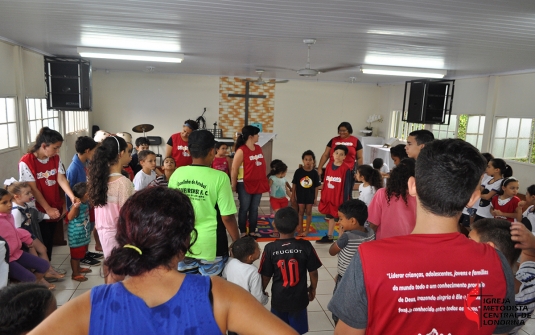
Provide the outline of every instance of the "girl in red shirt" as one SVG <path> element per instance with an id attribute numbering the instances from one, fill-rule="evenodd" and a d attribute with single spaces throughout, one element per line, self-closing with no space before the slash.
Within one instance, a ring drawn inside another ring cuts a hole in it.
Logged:
<path id="1" fill-rule="evenodd" d="M 523 207 L 519 206 L 520 199 L 516 196 L 518 192 L 519 188 L 519 183 L 517 179 L 513 177 L 510 177 L 503 180 L 501 187 L 501 191 L 499 196 L 493 197 L 491 201 L 492 206 L 491 213 L 495 218 L 507 220 L 511 222 L 517 221 L 522 222 L 522 208 Z"/>

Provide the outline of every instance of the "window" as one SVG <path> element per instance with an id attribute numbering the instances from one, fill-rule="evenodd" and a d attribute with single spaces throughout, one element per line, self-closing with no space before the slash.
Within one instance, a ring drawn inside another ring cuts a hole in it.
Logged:
<path id="1" fill-rule="evenodd" d="M 0 98 L 0 150 L 16 147 L 19 145 L 18 141 L 18 137 L 16 105 L 16 98 L 11 97 L 5 98 Z"/>
<path id="2" fill-rule="evenodd" d="M 416 130 L 424 129 L 425 125 L 423 124 L 410 123 L 402 121 L 402 111 L 393 111 L 392 114 L 390 132 L 390 137 L 397 138 L 403 140 L 407 139 L 409 133 Z"/>
<path id="3" fill-rule="evenodd" d="M 527 118 L 508 118 L 498 117 L 496 121 L 494 137 L 492 149 L 492 154 L 497 157 L 535 164 L 535 137 L 534 133 L 535 123 L 535 119 Z"/>
<path id="4" fill-rule="evenodd" d="M 479 115 L 463 115 L 458 116 L 459 119 L 458 124 L 457 137 L 466 141 L 470 143 L 480 150 L 481 150 L 482 146 L 483 132 L 484 130 L 485 116 Z"/>
<path id="5" fill-rule="evenodd" d="M 84 111 L 65 111 L 65 126 L 67 134 L 76 132 L 81 131 L 88 130 L 88 112 Z"/>
<path id="6" fill-rule="evenodd" d="M 60 132 L 59 112 L 56 110 L 47 110 L 47 104 L 46 99 L 37 99 L 27 98 L 26 101 L 27 105 L 28 123 L 28 143 L 34 141 L 41 128 L 46 126 L 59 132 Z"/>
<path id="7" fill-rule="evenodd" d="M 450 118 L 450 123 L 449 125 L 443 124 L 434 124 L 431 126 L 431 130 L 436 139 L 440 139 L 455 138 L 457 137 L 457 115 L 451 115 Z"/>

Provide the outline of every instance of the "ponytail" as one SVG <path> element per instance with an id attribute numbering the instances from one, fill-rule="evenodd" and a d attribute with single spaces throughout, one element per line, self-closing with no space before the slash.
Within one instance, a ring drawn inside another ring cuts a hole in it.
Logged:
<path id="1" fill-rule="evenodd" d="M 239 148 L 244 145 L 249 138 L 250 137 L 255 135 L 259 133 L 260 129 L 259 128 L 254 126 L 249 125 L 244 127 L 243 126 L 241 134 L 238 137 L 235 144 L 234 151 L 235 151 Z"/>
<path id="2" fill-rule="evenodd" d="M 505 178 L 511 177 L 513 175 L 513 171 L 511 167 L 502 159 L 498 158 L 494 158 L 490 160 L 490 162 L 494 168 L 499 169 L 502 176 Z"/>
<path id="3" fill-rule="evenodd" d="M 43 127 L 39 132 L 36 138 L 35 143 L 32 147 L 29 148 L 28 153 L 34 153 L 39 150 L 43 143 L 47 146 L 59 142 L 63 142 L 64 140 L 61 134 L 55 130 L 51 129 L 48 127 Z"/>
<path id="4" fill-rule="evenodd" d="M 12 183 L 6 187 L 7 191 L 13 195 L 20 195 L 23 189 L 26 188 L 30 187 L 28 183 L 26 182 L 14 182 Z"/>
<path id="5" fill-rule="evenodd" d="M 268 179 L 271 176 L 276 175 L 280 173 L 288 171 L 287 170 L 287 165 L 280 160 L 275 160 L 278 162 L 273 161 L 271 165 L 271 169 L 267 176 Z"/>
<path id="6" fill-rule="evenodd" d="M 122 137 L 111 136 L 104 139 L 101 144 L 96 149 L 93 158 L 89 167 L 88 178 L 88 192 L 89 200 L 92 205 L 97 207 L 106 205 L 107 201 L 108 181 L 108 176 L 110 172 L 110 166 L 118 162 L 120 152 L 126 150 L 127 146 L 126 142 Z"/>
<path id="7" fill-rule="evenodd" d="M 379 171 L 368 165 L 361 165 L 357 167 L 358 174 L 362 175 L 362 176 L 367 183 L 368 183 L 377 191 L 378 189 L 383 187 L 383 179 Z"/>

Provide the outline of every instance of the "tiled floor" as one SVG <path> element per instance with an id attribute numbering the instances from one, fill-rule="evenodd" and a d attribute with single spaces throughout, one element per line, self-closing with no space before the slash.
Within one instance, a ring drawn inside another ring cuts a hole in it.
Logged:
<path id="1" fill-rule="evenodd" d="M 324 265 L 319 269 L 319 281 L 315 300 L 310 303 L 308 307 L 309 323 L 309 332 L 306 334 L 315 335 L 324 335 L 333 333 L 334 325 L 331 314 L 327 309 L 327 305 L 331 298 L 334 285 L 334 278 L 337 273 L 336 269 L 337 265 L 337 257 L 330 256 L 328 252 L 329 245 L 321 244 L 314 244 L 318 255 Z M 68 246 L 61 246 L 53 248 L 53 255 L 52 264 L 67 271 L 66 279 L 56 282 L 56 288 L 54 292 L 59 307 L 68 301 L 89 290 L 94 286 L 103 284 L 104 280 L 101 275 L 101 266 L 92 267 L 93 272 L 87 275 L 88 281 L 81 283 L 71 280 L 71 275 L 69 250 Z M 532 315 L 533 319 L 529 320 L 518 334 L 521 335 L 535 335 L 535 315 Z M 269 204 L 263 199 L 259 210 L 259 214 L 269 214 Z M 262 250 L 267 242 L 260 242 L 260 246 Z M 94 244 L 90 244 L 90 251 L 94 251 Z M 258 267 L 258 261 L 254 264 Z M 266 307 L 269 309 L 269 302 Z"/>

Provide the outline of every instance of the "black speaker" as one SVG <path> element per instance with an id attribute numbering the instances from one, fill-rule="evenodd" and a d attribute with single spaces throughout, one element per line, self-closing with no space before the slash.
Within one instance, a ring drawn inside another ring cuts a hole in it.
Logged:
<path id="1" fill-rule="evenodd" d="M 451 114 L 451 105 L 453 97 L 453 91 L 454 81 L 450 80 L 430 81 L 432 80 L 416 80 L 406 82 L 406 87 L 405 100 L 407 96 L 407 89 L 409 89 L 409 97 L 405 121 L 413 123 L 434 124 L 442 124 L 449 123 L 449 117 Z"/>
<path id="2" fill-rule="evenodd" d="M 86 60 L 79 58 L 45 57 L 45 67 L 46 83 L 48 92 L 47 107 L 53 109 L 79 111 L 90 111 L 92 106 L 91 91 L 91 64 Z"/>

